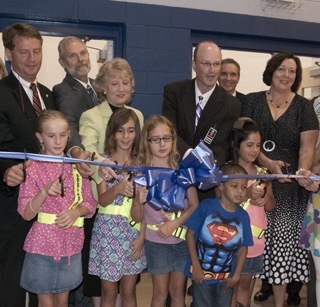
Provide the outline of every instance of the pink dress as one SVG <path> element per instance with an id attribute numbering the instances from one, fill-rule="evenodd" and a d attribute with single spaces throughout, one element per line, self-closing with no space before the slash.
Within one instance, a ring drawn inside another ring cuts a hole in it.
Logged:
<path id="1" fill-rule="evenodd" d="M 25 252 L 49 256 L 53 256 L 55 260 L 59 260 L 61 257 L 70 256 L 80 253 L 82 249 L 84 240 L 84 229 L 74 226 L 66 230 L 59 228 L 54 224 L 46 224 L 35 221 L 32 226 L 26 238 L 24 245 Z M 62 169 L 60 164 L 48 162 L 33 161 L 31 165 L 26 170 L 26 181 L 21 184 L 18 201 L 18 213 L 22 215 L 29 201 L 48 184 L 60 177 Z M 45 200 L 40 208 L 40 212 L 57 214 L 69 208 L 75 199 L 74 182 L 71 163 L 64 163 L 63 170 L 66 175 L 64 182 L 65 188 L 65 197 L 58 196 L 54 197 L 49 195 Z M 84 206 L 88 208 L 90 213 L 86 218 L 91 218 L 96 209 L 97 202 L 94 197 L 91 188 L 89 180 L 82 177 L 82 194 L 83 202 L 78 206 Z"/>

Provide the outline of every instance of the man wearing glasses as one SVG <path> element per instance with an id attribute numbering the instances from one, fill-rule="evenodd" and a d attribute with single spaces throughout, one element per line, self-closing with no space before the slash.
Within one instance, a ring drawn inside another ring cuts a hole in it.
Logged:
<path id="1" fill-rule="evenodd" d="M 240 103 L 236 98 L 229 94 L 221 87 L 217 83 L 220 74 L 221 68 L 222 57 L 220 48 L 213 41 L 203 41 L 198 44 L 194 51 L 194 58 L 192 62 L 192 67 L 196 74 L 196 79 L 180 81 L 166 85 L 164 89 L 164 97 L 162 109 L 162 114 L 171 120 L 176 126 L 178 138 L 178 148 L 182 157 L 190 148 L 195 148 L 201 139 L 204 140 L 205 144 L 213 151 L 214 157 L 218 164 L 222 165 L 231 158 L 230 141 L 230 135 L 234 121 L 240 116 Z M 199 199 L 210 197 L 214 197 L 214 188 L 204 192 L 199 191 Z"/>

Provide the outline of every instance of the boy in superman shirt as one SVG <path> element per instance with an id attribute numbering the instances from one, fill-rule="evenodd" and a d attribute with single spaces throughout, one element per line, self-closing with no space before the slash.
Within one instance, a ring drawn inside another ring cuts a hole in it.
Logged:
<path id="1" fill-rule="evenodd" d="M 239 178 L 235 178 L 221 184 L 218 188 L 221 194 L 220 198 L 212 198 L 203 200 L 185 224 L 188 228 L 186 239 L 189 255 L 185 270 L 185 274 L 192 279 L 193 295 L 193 307 L 219 306 L 223 307 L 227 306 L 231 306 L 233 291 L 233 287 L 238 283 L 242 269 L 244 263 L 247 255 L 247 246 L 253 245 L 252 235 L 250 225 L 250 220 L 247 212 L 238 205 L 243 202 L 246 198 L 247 179 Z M 236 164 L 226 164 L 221 169 L 224 175 L 243 174 L 248 174 L 242 167 Z"/>

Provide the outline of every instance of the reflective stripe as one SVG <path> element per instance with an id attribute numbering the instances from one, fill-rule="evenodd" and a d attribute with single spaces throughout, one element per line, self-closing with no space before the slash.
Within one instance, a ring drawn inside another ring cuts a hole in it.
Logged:
<path id="1" fill-rule="evenodd" d="M 82 194 L 82 177 L 78 171 L 77 171 L 76 167 L 73 163 L 72 166 L 72 171 L 74 182 L 74 191 L 75 197 L 73 202 L 70 206 L 69 209 L 73 209 L 77 207 L 78 205 L 82 203 L 83 199 Z M 56 216 L 56 214 L 54 214 L 43 212 L 38 212 L 37 220 L 39 223 L 48 224 L 55 224 Z M 78 217 L 74 223 L 73 222 L 73 226 L 79 227 L 83 227 L 84 223 L 84 217 Z"/>
<path id="2" fill-rule="evenodd" d="M 250 204 L 250 200 L 252 200 L 250 198 L 248 199 L 244 202 L 239 205 L 245 210 L 247 209 Z"/>
<path id="3" fill-rule="evenodd" d="M 265 234 L 266 230 L 267 229 L 263 229 L 253 225 L 251 225 L 252 235 L 258 238 L 259 239 L 263 238 Z"/>
<path id="4" fill-rule="evenodd" d="M 82 203 L 83 199 L 82 194 L 82 177 L 76 168 L 76 167 L 73 163 L 72 165 L 72 171 L 74 182 L 74 191 L 75 197 L 74 201 L 69 208 L 69 209 L 73 209 L 77 207 L 78 205 Z"/>
<path id="5" fill-rule="evenodd" d="M 176 237 L 177 238 L 181 238 L 179 239 L 185 240 L 187 229 L 184 228 L 180 226 L 173 231 L 172 236 Z M 151 224 L 147 224 L 146 227 L 151 230 L 153 231 L 157 231 L 159 227 L 159 226 L 164 224 L 164 222 L 160 224 L 154 224 L 156 225 Z M 180 212 L 182 211 L 178 211 L 173 213 L 172 214 L 171 220 L 173 220 L 180 217 L 182 213 Z"/>
<path id="6" fill-rule="evenodd" d="M 141 223 L 138 223 L 134 221 L 131 217 L 130 210 L 131 210 L 132 202 L 132 198 L 125 197 L 122 205 L 120 206 L 110 204 L 104 207 L 100 205 L 98 205 L 98 212 L 104 214 L 116 215 L 120 215 L 126 217 L 129 221 L 130 225 L 139 231 L 140 231 L 140 227 Z"/>
<path id="7" fill-rule="evenodd" d="M 37 220 L 39 223 L 48 224 L 55 224 L 56 216 L 56 214 L 47 213 L 43 212 L 39 212 L 38 215 Z M 74 223 L 73 222 L 73 226 L 79 227 L 83 227 L 84 223 L 84 217 L 78 217 Z"/>

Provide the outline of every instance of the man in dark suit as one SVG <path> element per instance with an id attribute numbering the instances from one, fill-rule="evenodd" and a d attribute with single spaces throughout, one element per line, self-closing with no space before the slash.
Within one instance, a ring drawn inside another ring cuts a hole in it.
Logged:
<path id="1" fill-rule="evenodd" d="M 54 103 L 52 94 L 50 90 L 36 81 L 37 74 L 40 69 L 42 60 L 42 38 L 38 30 L 29 24 L 18 23 L 4 28 L 2 37 L 6 55 L 11 62 L 12 69 L 9 75 L 0 81 L 0 151 L 23 152 L 40 153 L 40 144 L 35 135 L 37 128 L 37 118 L 39 111 L 35 109 L 33 98 L 33 92 L 30 88 L 31 84 L 35 83 L 42 109 L 54 109 Z M 19 285 L 24 256 L 23 246 L 25 237 L 32 224 L 23 220 L 17 213 L 17 201 L 19 190 L 19 185 L 24 179 L 23 165 L 20 160 L 1 159 L 0 164 L 0 208 L 1 212 L 0 219 L 0 307 L 24 307 L 26 300 L 25 292 Z"/>
<path id="2" fill-rule="evenodd" d="M 67 149 L 72 157 L 77 158 L 86 159 L 88 154 L 82 144 L 79 134 L 79 123 L 82 113 L 92 108 L 97 105 L 98 100 L 93 88 L 91 86 L 92 79 L 88 77 L 91 67 L 89 54 L 85 43 L 79 38 L 70 36 L 62 39 L 58 46 L 59 58 L 59 62 L 66 72 L 64 80 L 60 84 L 53 86 L 53 92 L 55 99 L 56 107 L 65 114 L 68 120 L 71 133 L 71 138 L 69 143 Z M 88 275 L 88 270 L 89 248 L 92 228 L 94 219 L 85 220 L 85 233 L 86 237 L 82 255 L 83 259 L 84 291 L 86 295 L 96 297 L 94 300 L 98 301 L 100 296 L 100 277 Z M 71 292 L 69 305 L 74 306 L 84 306 L 89 307 L 93 304 L 90 298 L 83 295 L 82 285 L 79 289 Z M 80 173 L 85 176 L 92 175 L 92 170 L 85 164 L 81 164 Z M 87 89 L 88 85 L 92 89 L 91 96 Z"/>
<path id="3" fill-rule="evenodd" d="M 216 83 L 220 74 L 222 57 L 220 48 L 213 41 L 202 41 L 195 49 L 192 65 L 196 75 L 196 79 L 176 82 L 165 86 L 164 91 L 164 99 L 162 109 L 162 114 L 170 119 L 176 126 L 178 137 L 178 148 L 182 157 L 188 149 L 196 147 L 202 138 L 206 145 L 213 151 L 214 157 L 219 165 L 223 164 L 231 158 L 230 145 L 230 135 L 234 122 L 240 115 L 240 102 L 234 97 L 230 95 Z M 214 197 L 214 188 L 204 192 L 199 191 L 199 198 L 210 197 Z M 202 110 L 199 120 L 196 119 L 196 112 L 198 102 Z"/>
<path id="4" fill-rule="evenodd" d="M 236 90 L 237 85 L 240 79 L 240 66 L 238 62 L 231 58 L 227 58 L 222 60 L 221 68 L 221 72 L 218 81 L 220 86 L 224 88 L 228 93 L 234 96 L 241 102 L 243 102 L 245 98 L 244 94 L 237 91 Z"/>

